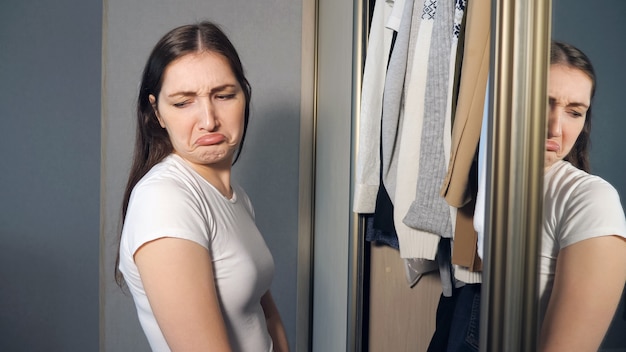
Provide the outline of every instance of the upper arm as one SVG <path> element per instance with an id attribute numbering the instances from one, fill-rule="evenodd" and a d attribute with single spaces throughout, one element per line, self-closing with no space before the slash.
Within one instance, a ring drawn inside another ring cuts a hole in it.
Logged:
<path id="1" fill-rule="evenodd" d="M 208 351 L 230 351 L 227 332 L 221 312 L 215 284 L 211 258 L 208 250 L 196 243 L 185 239 L 164 237 L 145 244 L 136 251 L 134 256 L 148 300 L 161 330 L 169 346 L 172 351 Z"/>
<path id="2" fill-rule="evenodd" d="M 541 330 L 540 345 L 542 351 L 597 351 L 612 319 L 620 299 L 626 277 L 626 239 L 613 235 L 592 238 L 575 243 L 562 249 L 558 255 L 553 289 Z"/>

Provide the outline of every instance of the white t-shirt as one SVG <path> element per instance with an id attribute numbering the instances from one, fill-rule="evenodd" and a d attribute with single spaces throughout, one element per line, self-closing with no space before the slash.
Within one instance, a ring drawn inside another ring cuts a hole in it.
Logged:
<path id="1" fill-rule="evenodd" d="M 565 161 L 557 161 L 544 175 L 544 190 L 542 243 L 540 258 L 540 319 L 543 320 L 554 282 L 554 276 L 556 268 L 556 260 L 560 250 L 570 245 L 586 239 L 609 235 L 617 235 L 626 238 L 626 221 L 617 191 L 607 182 L 599 177 L 591 175 L 577 168 Z"/>
<path id="2" fill-rule="evenodd" d="M 233 196 L 229 200 L 197 173 L 179 156 L 172 154 L 151 169 L 134 187 L 129 203 L 121 238 L 120 253 L 120 269 L 134 299 L 139 319 L 153 351 L 170 351 L 165 339 L 154 316 L 143 287 L 133 256 L 137 249 L 147 242 L 164 237 L 174 237 L 193 241 L 209 250 L 214 268 L 216 287 L 231 346 L 234 351 L 273 351 L 272 342 L 267 329 L 263 310 L 260 304 L 260 298 L 270 287 L 274 271 L 274 264 L 272 256 L 255 224 L 253 208 L 248 197 L 240 186 L 233 184 Z"/>

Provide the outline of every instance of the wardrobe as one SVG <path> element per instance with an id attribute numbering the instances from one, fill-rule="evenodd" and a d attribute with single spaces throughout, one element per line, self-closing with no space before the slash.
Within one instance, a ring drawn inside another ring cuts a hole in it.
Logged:
<path id="1" fill-rule="evenodd" d="M 492 62 L 490 83 L 498 93 L 492 96 L 490 139 L 494 152 L 490 156 L 490 176 L 495 181 L 491 193 L 487 226 L 495 232 L 506 234 L 484 245 L 488 246 L 483 281 L 484 303 L 481 311 L 486 322 L 481 337 L 485 343 L 484 350 L 531 351 L 535 349 L 537 327 L 534 298 L 536 273 L 527 268 L 536 267 L 537 239 L 524 235 L 538 228 L 540 216 L 535 210 L 540 201 L 542 168 L 536 161 L 542 161 L 543 149 L 534 146 L 542 146 L 545 121 L 527 116 L 543 116 L 545 107 L 543 81 L 546 75 L 549 40 L 553 38 L 575 43 L 588 52 L 598 71 L 612 72 L 602 60 L 602 50 L 623 50 L 623 46 L 617 45 L 619 37 L 614 31 L 620 14 L 626 14 L 624 5 L 615 1 L 605 3 L 595 8 L 588 27 L 584 30 L 575 28 L 573 23 L 582 20 L 584 13 L 575 11 L 572 4 L 556 0 L 551 2 L 516 1 L 492 1 Z M 347 350 L 364 351 L 425 351 L 435 328 L 435 312 L 441 288 L 437 272 L 426 273 L 412 288 L 406 281 L 406 267 L 397 250 L 383 244 L 370 242 L 364 239 L 367 226 L 365 216 L 354 215 L 351 224 L 349 276 L 348 331 Z M 367 35 L 374 7 L 371 1 L 354 3 L 353 86 L 362 87 L 362 74 L 367 56 Z M 626 316 L 623 299 L 602 347 L 606 351 L 626 348 L 626 340 L 617 333 L 625 326 Z M 591 159 L 598 158 L 593 171 L 610 180 L 622 195 L 626 189 L 615 172 L 623 167 L 610 162 L 604 163 L 609 158 L 593 149 Z M 352 110 L 355 121 L 352 126 L 353 150 L 359 151 L 360 91 L 352 94 Z M 609 121 L 594 126 L 596 144 L 612 133 L 602 125 L 619 124 L 609 107 L 603 115 Z M 604 36 L 619 49 L 593 44 L 594 34 L 596 39 Z M 497 116 L 515 116 L 509 120 Z M 599 101 L 611 104 L 598 97 L 595 104 Z M 606 21 L 596 26 L 594 21 Z"/>
<path id="2" fill-rule="evenodd" d="M 258 223 L 275 258 L 277 273 L 271 290 L 281 313 L 293 351 L 424 351 L 433 332 L 436 306 L 441 290 L 437 273 L 425 274 L 412 289 L 407 283 L 402 260 L 391 247 L 375 246 L 363 240 L 363 220 L 352 209 L 362 77 L 374 0 L 283 0 L 261 1 L 233 0 L 114 0 L 48 2 L 24 0 L 0 2 L 0 87 L 5 135 L 2 139 L 5 165 L 2 175 L 0 234 L 4 237 L 0 251 L 2 287 L 0 291 L 1 329 L 0 350 L 150 351 L 138 322 L 131 297 L 114 285 L 113 274 L 121 200 L 132 151 L 134 102 L 140 72 L 151 47 L 168 28 L 206 18 L 221 24 L 238 49 L 253 87 L 253 118 L 242 157 L 236 166 L 237 177 L 254 201 Z M 626 200 L 626 167 L 621 154 L 626 148 L 626 121 L 623 117 L 626 45 L 626 2 L 622 0 L 490 0 L 493 5 L 510 5 L 499 14 L 508 21 L 525 18 L 524 28 L 551 32 L 554 38 L 575 43 L 591 55 L 599 77 L 593 133 L 592 171 L 612 183 Z M 603 351 L 625 351 L 626 312 L 623 299 L 603 346 Z M 551 2 L 551 25 L 546 29 L 546 11 Z M 496 322 L 500 311 L 494 310 L 490 317 Z M 32 158 L 44 149 L 46 158 Z M 490 330 L 500 336 L 499 325 Z"/>

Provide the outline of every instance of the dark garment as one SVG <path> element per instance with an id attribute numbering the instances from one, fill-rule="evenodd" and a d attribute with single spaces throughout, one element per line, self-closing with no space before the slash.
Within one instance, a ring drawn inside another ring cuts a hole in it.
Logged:
<path id="1" fill-rule="evenodd" d="M 375 222 L 375 214 L 364 214 L 365 221 L 366 225 L 365 236 L 365 240 L 373 243 L 386 245 L 393 248 L 397 250 L 399 249 L 399 244 L 397 236 L 395 230 L 390 232 L 375 228 L 374 224 Z"/>
<path id="2" fill-rule="evenodd" d="M 373 227 L 378 230 L 386 232 L 391 232 L 395 233 L 394 216 L 394 207 L 385 186 L 381 183 L 378 191 L 375 206 L 374 220 Z"/>
<path id="3" fill-rule="evenodd" d="M 467 284 L 460 288 L 458 295 L 453 317 L 451 323 L 450 333 L 448 341 L 448 347 L 447 352 L 478 352 L 480 335 L 479 331 L 480 323 L 480 306 L 481 284 Z"/>
<path id="4" fill-rule="evenodd" d="M 428 348 L 428 352 L 475 352 L 479 351 L 480 303 L 480 298 L 481 284 L 467 284 L 464 286 L 453 290 L 453 295 L 450 297 L 441 296 L 437 310 L 436 323 L 436 330 Z"/>
<path id="5" fill-rule="evenodd" d="M 448 343 L 448 339 L 450 335 L 451 322 L 454 314 L 454 309 L 460 288 L 456 289 L 453 289 L 452 296 L 446 297 L 442 292 L 438 305 L 436 313 L 436 328 L 427 350 L 427 352 L 442 352 L 447 350 Z"/>
<path id="6" fill-rule="evenodd" d="M 393 204 L 390 199 L 386 189 L 381 182 L 377 196 L 375 208 L 375 213 L 372 215 L 366 215 L 366 228 L 365 241 L 374 242 L 387 245 L 397 250 L 399 249 L 399 244 L 393 218 Z"/>

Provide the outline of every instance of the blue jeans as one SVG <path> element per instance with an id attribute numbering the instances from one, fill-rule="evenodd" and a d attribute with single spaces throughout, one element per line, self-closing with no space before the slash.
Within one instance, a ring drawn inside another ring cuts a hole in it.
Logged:
<path id="1" fill-rule="evenodd" d="M 447 352 L 478 352 L 480 335 L 479 329 L 480 325 L 480 310 L 481 284 L 467 284 L 459 289 L 457 301 L 451 323 Z"/>
<path id="2" fill-rule="evenodd" d="M 437 310 L 436 330 L 428 348 L 428 352 L 479 352 L 480 302 L 480 298 L 481 284 L 466 284 L 464 287 L 453 289 L 453 295 L 450 297 L 441 296 Z"/>

